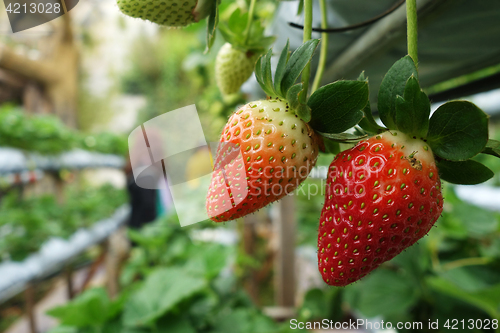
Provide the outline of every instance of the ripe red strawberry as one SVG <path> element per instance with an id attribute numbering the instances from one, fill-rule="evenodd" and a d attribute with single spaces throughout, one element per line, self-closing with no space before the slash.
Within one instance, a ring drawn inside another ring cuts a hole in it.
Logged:
<path id="1" fill-rule="evenodd" d="M 329 169 L 325 202 L 320 219 L 318 246 L 318 255 L 319 269 L 325 282 L 330 285 L 345 286 L 365 276 L 384 262 L 392 258 L 427 234 L 442 212 L 443 202 L 441 191 L 441 183 L 431 149 L 423 140 L 411 138 L 402 132 L 390 131 L 361 142 L 353 148 L 342 152 L 336 156 Z"/>
<path id="2" fill-rule="evenodd" d="M 227 43 L 222 46 L 217 55 L 215 69 L 216 81 L 220 91 L 224 95 L 229 95 L 238 92 L 242 84 L 250 77 L 253 72 L 258 55 L 253 52 L 244 52 L 235 48 L 231 44 Z"/>
<path id="3" fill-rule="evenodd" d="M 132 17 L 144 19 L 162 25 L 170 27 L 182 27 L 199 21 L 208 16 L 213 7 L 215 0 L 117 0 L 117 4 L 120 10 L 125 14 Z"/>
<path id="4" fill-rule="evenodd" d="M 222 132 L 211 183 L 207 196 L 206 206 L 209 217 L 216 222 L 229 221 L 251 213 L 283 197 L 294 190 L 309 174 L 316 161 L 318 153 L 318 138 L 314 131 L 305 123 L 289 110 L 288 104 L 280 99 L 251 102 L 243 106 L 230 117 Z"/>

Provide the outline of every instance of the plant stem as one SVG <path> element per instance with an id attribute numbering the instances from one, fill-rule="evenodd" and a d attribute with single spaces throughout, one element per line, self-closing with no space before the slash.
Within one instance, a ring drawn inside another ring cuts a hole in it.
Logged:
<path id="1" fill-rule="evenodd" d="M 305 17 L 304 20 L 303 41 L 304 43 L 311 39 L 312 33 L 312 0 L 304 0 L 304 13 Z M 304 69 L 302 73 L 301 81 L 303 85 L 303 91 L 305 92 L 305 96 L 307 96 L 309 85 L 311 66 L 310 61 Z"/>
<path id="2" fill-rule="evenodd" d="M 326 63 L 328 51 L 328 33 L 321 33 L 321 46 L 319 62 L 317 70 L 315 76 L 312 88 L 311 89 L 311 94 L 318 89 L 322 79 Z M 324 30 L 328 28 L 328 19 L 327 15 L 326 0 L 320 0 L 320 6 L 322 18 L 321 26 Z"/>
<path id="3" fill-rule="evenodd" d="M 489 263 L 491 259 L 482 257 L 478 257 L 476 258 L 466 258 L 457 260 L 447 263 L 443 265 L 442 266 L 443 271 L 447 271 L 453 269 L 466 266 L 477 265 L 485 265 Z"/>
<path id="4" fill-rule="evenodd" d="M 418 70 L 418 34 L 417 15 L 417 11 L 416 0 L 406 0 L 407 16 L 407 35 L 408 49 L 408 53 L 413 60 Z"/>
<path id="5" fill-rule="evenodd" d="M 244 45 L 248 41 L 250 30 L 253 19 L 255 9 L 255 5 L 257 1 L 258 0 L 250 0 L 250 7 L 249 7 L 247 23 L 244 33 Z"/>

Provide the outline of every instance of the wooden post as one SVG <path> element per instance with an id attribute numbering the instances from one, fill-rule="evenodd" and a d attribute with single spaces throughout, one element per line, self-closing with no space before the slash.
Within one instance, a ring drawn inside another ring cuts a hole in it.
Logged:
<path id="1" fill-rule="evenodd" d="M 73 299 L 75 295 L 74 291 L 73 282 L 73 269 L 71 265 L 69 265 L 65 267 L 64 272 L 64 277 L 66 282 L 67 292 L 67 296 L 69 300 Z"/>
<path id="2" fill-rule="evenodd" d="M 273 223 L 277 234 L 278 242 L 277 256 L 275 263 L 275 301 L 278 307 L 295 307 L 295 239 L 296 231 L 295 208 L 295 196 L 289 195 L 280 200 L 277 205 L 276 215 Z"/>
<path id="3" fill-rule="evenodd" d="M 107 252 L 108 242 L 106 241 L 100 244 L 100 253 L 98 257 L 92 264 L 89 269 L 87 273 L 80 289 L 80 293 L 84 292 L 87 288 L 90 282 L 94 276 L 97 270 L 105 261 Z"/>
<path id="4" fill-rule="evenodd" d="M 243 249 L 246 256 L 255 257 L 256 247 L 256 225 L 258 222 L 258 212 L 244 217 L 243 220 Z M 248 274 L 245 278 L 244 285 L 246 290 L 255 304 L 259 305 L 259 290 L 257 269 L 252 268 L 247 272 Z"/>
<path id="5" fill-rule="evenodd" d="M 35 288 L 34 284 L 29 284 L 31 285 L 28 285 L 25 291 L 26 311 L 27 316 L 29 321 L 30 333 L 37 333 L 37 329 L 36 324 L 34 309 L 35 305 Z"/>
<path id="6" fill-rule="evenodd" d="M 130 246 L 126 236 L 126 228 L 121 228 L 109 237 L 106 242 L 107 253 L 105 259 L 106 278 L 108 293 L 111 298 L 113 298 L 119 293 L 120 289 L 119 278 L 121 269 L 125 261 L 129 257 Z"/>
<path id="7" fill-rule="evenodd" d="M 71 26 L 70 14 L 66 14 L 61 17 L 61 26 L 60 33 L 55 35 L 58 43 L 51 49 L 51 56 L 43 60 L 32 60 L 25 56 L 18 54 L 6 45 L 0 43 L 0 68 L 10 71 L 25 79 L 34 81 L 42 87 L 50 104 L 51 113 L 56 115 L 67 125 L 71 127 L 77 127 L 76 111 L 78 86 L 78 63 L 79 57 L 78 50 L 74 42 L 73 33 Z M 38 102 L 30 100 L 25 103 L 25 107 L 35 108 L 27 111 L 35 113 L 46 108 L 45 100 Z M 29 91 L 27 97 L 33 96 Z"/>

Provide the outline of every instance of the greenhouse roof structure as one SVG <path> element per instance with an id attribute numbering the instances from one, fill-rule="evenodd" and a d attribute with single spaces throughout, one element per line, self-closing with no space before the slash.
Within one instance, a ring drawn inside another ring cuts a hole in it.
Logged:
<path id="1" fill-rule="evenodd" d="M 500 64 L 500 28 L 498 24 L 500 15 L 500 2 L 496 0 L 418 0 L 419 38 L 419 78 L 424 89 L 448 80 Z M 363 70 L 370 81 L 371 101 L 376 103 L 376 93 L 384 75 L 394 62 L 406 54 L 406 7 L 403 0 L 333 0 L 327 1 L 328 11 L 328 26 L 332 28 L 340 28 L 364 22 L 387 12 L 392 8 L 398 7 L 381 19 L 364 27 L 343 32 L 329 34 L 329 48 L 328 59 L 323 80 L 324 84 L 340 79 L 356 79 Z M 302 43 L 302 31 L 289 25 L 289 23 L 303 24 L 303 15 L 296 15 L 298 2 L 281 2 L 272 30 L 273 34 L 277 36 L 276 49 L 285 44 L 287 36 L 294 36 L 290 40 L 293 49 Z M 456 89 L 436 95 L 429 91 L 432 101 L 440 101 L 485 91 L 500 87 L 500 81 L 493 68 L 492 76 L 484 78 L 478 82 L 469 83 L 460 89 Z M 313 27 L 320 27 L 321 23 L 319 5 L 315 2 Z M 313 33 L 313 38 L 321 38 L 321 33 Z"/>

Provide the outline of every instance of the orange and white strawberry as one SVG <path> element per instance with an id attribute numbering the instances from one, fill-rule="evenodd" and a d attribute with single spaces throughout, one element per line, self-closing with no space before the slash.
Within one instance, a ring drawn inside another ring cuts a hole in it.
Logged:
<path id="1" fill-rule="evenodd" d="M 432 151 L 426 142 L 397 131 L 388 131 L 361 142 L 354 147 L 338 154 L 330 166 L 328 176 L 325 203 L 321 213 L 318 240 L 318 260 L 320 273 L 327 284 L 337 286 L 345 286 L 365 276 L 384 262 L 392 258 L 427 234 L 441 214 L 443 207 L 440 179 Z"/>
<path id="2" fill-rule="evenodd" d="M 253 212 L 283 197 L 297 188 L 302 181 L 306 179 L 316 162 L 318 154 L 318 136 L 307 124 L 291 112 L 286 101 L 278 99 L 251 102 L 238 109 L 229 119 L 222 132 L 211 183 L 207 196 L 206 206 L 209 217 L 216 222 L 233 220 Z"/>
<path id="3" fill-rule="evenodd" d="M 288 58 L 289 43 L 283 51 L 277 66 L 283 70 L 283 75 L 275 76 L 275 83 L 268 70 L 272 55 L 270 51 L 257 61 L 255 73 L 258 83 L 271 99 L 251 102 L 239 108 L 229 119 L 222 132 L 215 160 L 213 173 L 206 200 L 206 207 L 208 215 L 213 221 L 218 222 L 233 220 L 251 213 L 281 198 L 295 190 L 307 177 L 317 160 L 320 140 L 315 131 L 299 116 L 299 112 L 310 110 L 298 101 L 298 94 L 301 90 L 301 85 L 293 85 L 311 58 L 319 41 L 312 40 L 305 43 Z M 303 61 L 288 61 L 299 58 Z M 305 120 L 309 117 L 301 115 Z M 266 81 L 262 80 L 266 74 Z"/>

